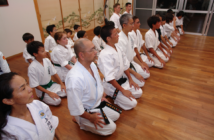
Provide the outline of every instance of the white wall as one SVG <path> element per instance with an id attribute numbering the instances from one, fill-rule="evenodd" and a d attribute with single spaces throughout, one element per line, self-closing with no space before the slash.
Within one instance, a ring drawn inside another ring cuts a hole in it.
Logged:
<path id="1" fill-rule="evenodd" d="M 22 35 L 27 32 L 28 32 L 34 35 L 34 40 L 41 41 L 41 37 L 38 23 L 35 9 L 34 2 L 33 0 L 8 0 L 9 6 L 6 6 L 0 7 L 0 51 L 7 57 L 17 54 L 23 51 L 26 46 L 26 44 L 22 39 Z"/>

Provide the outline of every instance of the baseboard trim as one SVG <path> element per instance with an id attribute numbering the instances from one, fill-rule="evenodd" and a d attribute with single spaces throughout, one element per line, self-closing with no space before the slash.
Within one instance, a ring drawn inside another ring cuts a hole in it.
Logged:
<path id="1" fill-rule="evenodd" d="M 9 61 L 18 57 L 23 56 L 23 52 L 16 54 L 5 58 L 7 59 L 5 60 Z"/>

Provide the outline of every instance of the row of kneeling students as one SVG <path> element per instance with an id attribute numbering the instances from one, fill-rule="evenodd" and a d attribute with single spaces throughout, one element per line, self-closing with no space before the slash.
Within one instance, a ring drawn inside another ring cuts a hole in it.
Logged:
<path id="1" fill-rule="evenodd" d="M 147 22 L 150 29 L 145 33 L 145 42 L 140 31 L 140 21 L 138 17 L 130 15 L 128 10 L 123 15 L 119 15 L 120 5 L 116 4 L 114 7 L 114 13 L 111 18 L 112 21 L 107 22 L 104 27 L 97 26 L 94 30 L 95 36 L 92 41 L 88 40 L 87 32 L 81 30 L 79 25 L 73 26 L 76 32 L 72 41 L 71 37 L 72 31 L 66 28 L 64 32 L 57 32 L 55 25 L 49 25 L 46 30 L 49 35 L 45 40 L 44 44 L 38 41 L 34 41 L 33 35 L 29 33 L 23 34 L 23 39 L 27 44 L 23 52 L 23 56 L 29 65 L 28 69 L 29 85 L 24 78 L 16 73 L 10 71 L 10 69 L 2 53 L 0 53 L 1 57 L 0 93 L 1 103 L 0 107 L 1 111 L 1 139 L 42 139 L 52 139 L 56 137 L 60 139 L 60 134 L 57 128 L 59 122 L 58 117 L 53 115 L 48 105 L 58 106 L 61 102 L 61 97 L 67 97 L 68 103 L 68 108 L 73 121 L 77 122 L 81 129 L 100 135 L 110 135 L 115 131 L 116 127 L 115 121 L 120 117 L 121 109 L 126 110 L 130 110 L 136 107 L 137 103 L 137 98 L 140 98 L 143 93 L 142 88 L 145 84 L 145 79 L 150 77 L 149 67 L 163 68 L 169 60 L 172 53 L 172 48 L 176 46 L 180 39 L 180 34 L 184 33 L 181 20 L 178 22 L 182 25 L 176 27 L 176 22 L 182 19 L 183 12 L 179 12 L 176 18 L 172 10 L 168 10 L 167 15 L 155 15 L 150 17 Z M 40 101 L 33 98 L 32 88 L 36 88 L 36 94 Z M 109 102 L 105 97 L 111 97 L 113 101 L 119 108 Z M 105 77 L 101 80 L 98 69 Z M 51 76 L 56 80 L 52 82 Z M 126 6 L 130 7 L 130 2 Z"/>

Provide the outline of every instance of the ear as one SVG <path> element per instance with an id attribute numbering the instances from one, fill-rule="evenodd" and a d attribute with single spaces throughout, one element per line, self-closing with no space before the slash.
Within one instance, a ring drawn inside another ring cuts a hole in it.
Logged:
<path id="1" fill-rule="evenodd" d="M 79 55 L 78 55 L 81 60 L 84 60 L 84 53 L 83 52 L 79 52 Z"/>
<path id="2" fill-rule="evenodd" d="M 13 105 L 14 104 L 14 100 L 12 99 L 8 99 L 4 98 L 2 101 L 4 104 L 9 105 Z"/>
<path id="3" fill-rule="evenodd" d="M 36 57 L 37 57 L 38 54 L 37 53 L 33 53 L 33 56 Z"/>
<path id="4" fill-rule="evenodd" d="M 110 42 L 111 38 L 109 37 L 106 38 L 107 42 Z"/>

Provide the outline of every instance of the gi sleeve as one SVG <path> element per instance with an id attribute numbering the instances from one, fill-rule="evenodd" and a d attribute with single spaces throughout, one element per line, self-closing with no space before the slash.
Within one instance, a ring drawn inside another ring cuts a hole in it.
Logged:
<path id="1" fill-rule="evenodd" d="M 148 34 L 148 31 L 145 35 L 145 45 L 147 49 L 154 48 L 156 47 L 152 45 L 154 45 L 154 39 L 156 39 L 151 36 L 153 35 Z"/>
<path id="2" fill-rule="evenodd" d="M 115 74 L 114 61 L 115 61 L 113 55 L 109 54 L 103 54 L 103 53 L 99 56 L 98 61 L 98 66 L 102 74 L 104 75 L 105 79 L 107 82 L 115 79 L 116 78 Z"/>
<path id="3" fill-rule="evenodd" d="M 29 84 L 31 88 L 34 88 L 40 85 L 39 82 L 38 75 L 36 71 L 37 70 L 33 68 L 31 64 L 28 68 L 28 74 L 29 80 Z"/>
<path id="4" fill-rule="evenodd" d="M 74 75 L 72 78 L 70 77 L 67 78 L 65 83 L 66 85 L 67 97 L 68 103 L 68 107 L 71 115 L 74 116 L 79 116 L 83 114 L 85 112 L 84 107 L 82 103 L 83 91 L 84 89 L 83 88 L 84 86 L 80 83 L 84 83 L 84 81 L 81 81 L 78 77 L 74 77 Z"/>

